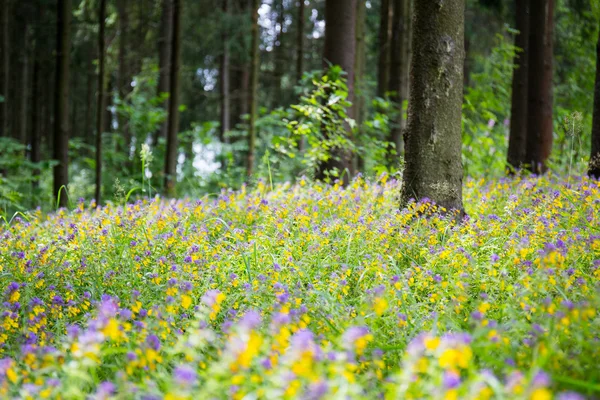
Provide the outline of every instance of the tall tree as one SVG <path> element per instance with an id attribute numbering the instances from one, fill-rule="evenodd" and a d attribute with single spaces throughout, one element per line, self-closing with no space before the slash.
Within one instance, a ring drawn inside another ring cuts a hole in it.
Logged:
<path id="1" fill-rule="evenodd" d="M 366 54 L 367 50 L 366 45 L 366 0 L 357 0 L 355 43 L 355 61 L 354 65 L 355 75 L 355 89 L 356 93 L 353 108 L 353 112 L 357 125 L 357 137 L 362 134 L 361 129 L 364 119 L 365 112 L 366 76 L 365 72 L 366 64 Z M 356 160 L 356 170 L 360 171 L 364 171 L 364 158 L 360 153 Z"/>
<path id="2" fill-rule="evenodd" d="M 394 145 L 394 151 L 388 151 L 388 167 L 394 167 L 398 162 L 398 155 L 401 153 L 403 144 L 402 137 L 402 133 L 404 125 L 403 104 L 406 99 L 405 89 L 408 78 L 408 43 L 407 38 L 409 34 L 407 23 L 409 14 L 410 0 L 394 0 L 392 29 L 391 50 L 391 71 L 389 83 L 389 89 L 392 93 L 391 99 L 396 106 L 396 118 L 392 125 L 390 132 L 389 142 Z"/>
<path id="3" fill-rule="evenodd" d="M 3 98 L 3 100 L 0 104 L 0 136 L 8 136 L 9 127 L 8 110 L 8 106 L 9 96 L 8 91 L 10 78 L 9 57 L 10 48 L 9 31 L 9 0 L 1 1 L 0 8 L 0 94 Z"/>
<path id="4" fill-rule="evenodd" d="M 381 0 L 379 35 L 378 51 L 379 51 L 378 69 L 377 78 L 377 95 L 383 98 L 388 90 L 388 86 L 390 74 L 390 65 L 391 53 L 390 49 L 391 33 L 392 7 L 391 0 Z"/>
<path id="5" fill-rule="evenodd" d="M 596 179 L 600 179 L 600 29 L 596 49 L 596 71 L 594 93 L 594 101 L 593 116 L 591 140 L 591 153 L 589 165 L 588 175 Z"/>
<path id="6" fill-rule="evenodd" d="M 173 0 L 172 23 L 173 28 L 171 54 L 170 97 L 168 119 L 167 148 L 165 166 L 165 188 L 167 196 L 171 197 L 175 197 L 176 170 L 178 155 L 179 104 L 179 91 L 181 40 L 181 22 L 182 0 Z"/>
<path id="7" fill-rule="evenodd" d="M 53 183 L 54 195 L 59 201 L 58 205 L 61 207 L 66 207 L 68 203 L 67 193 L 64 189 L 68 184 L 68 168 L 69 164 L 68 149 L 70 132 L 69 121 L 69 91 L 70 69 L 71 27 L 71 0 L 57 0 L 57 35 L 55 101 L 54 136 L 53 157 L 57 162 L 54 168 L 54 179 Z"/>
<path id="8" fill-rule="evenodd" d="M 356 45 L 355 39 L 357 0 L 326 0 L 325 7 L 325 26 L 324 65 L 325 69 L 330 65 L 339 65 L 346 73 L 348 92 L 348 102 L 354 102 L 354 87 L 355 73 L 354 69 Z M 335 148 L 331 150 L 331 157 L 325 162 L 320 164 L 317 174 L 318 179 L 326 178 L 327 172 L 336 169 L 340 172 L 348 171 L 352 174 L 352 155 L 345 149 Z M 344 184 L 349 181 L 349 174 L 344 173 Z M 351 108 L 348 112 L 350 119 L 354 116 Z"/>
<path id="9" fill-rule="evenodd" d="M 298 10 L 297 23 L 298 23 L 296 43 L 296 74 L 295 78 L 298 83 L 300 81 L 304 72 L 304 46 L 305 24 L 305 0 L 298 0 Z"/>
<path id="10" fill-rule="evenodd" d="M 554 0 L 530 0 L 528 79 L 528 109 L 526 159 L 529 169 L 536 174 L 543 174 L 547 169 L 546 163 L 550 153 L 552 142 L 552 42 Z"/>
<path id="11" fill-rule="evenodd" d="M 253 172 L 255 153 L 256 129 L 257 108 L 258 98 L 259 58 L 259 41 L 260 39 L 258 21 L 258 12 L 260 5 L 260 0 L 252 0 L 251 17 L 251 50 L 250 87 L 248 100 L 250 109 L 249 127 L 248 134 L 248 149 L 246 170 L 247 176 L 251 176 Z"/>
<path id="12" fill-rule="evenodd" d="M 128 49 L 129 39 L 129 13 L 127 0 L 117 0 L 119 40 L 118 60 L 117 87 L 120 101 L 123 102 L 130 92 L 131 85 L 130 66 L 131 60 L 128 56 L 130 49 Z M 126 118 L 121 113 L 117 113 L 117 118 L 120 132 L 122 136 L 123 145 L 123 149 L 128 158 L 130 152 L 131 142 L 130 132 Z"/>
<path id="13" fill-rule="evenodd" d="M 507 161 L 509 166 L 509 173 L 513 173 L 522 167 L 526 162 L 527 127 L 528 85 L 529 29 L 529 0 L 515 0 L 516 28 L 518 32 L 515 38 L 515 45 L 521 50 L 515 55 L 512 85 L 512 98 L 509 141 Z"/>
<path id="14" fill-rule="evenodd" d="M 172 12 L 173 14 L 172 0 L 162 0 L 162 10 L 159 36 L 158 40 L 159 60 L 159 74 L 157 87 L 158 95 L 164 97 L 162 105 L 165 111 L 169 111 L 169 97 L 168 95 L 170 86 L 171 64 L 171 53 L 173 29 L 173 21 Z M 153 142 L 157 144 L 159 137 L 167 138 L 168 120 L 165 120 L 160 126 L 153 136 Z"/>
<path id="15" fill-rule="evenodd" d="M 285 71 L 286 64 L 283 41 L 284 37 L 285 13 L 285 4 L 283 0 L 279 0 L 276 7 L 275 28 L 276 34 L 273 53 L 274 57 L 274 69 L 273 74 L 274 82 L 273 109 L 283 104 L 284 104 L 282 82 Z"/>
<path id="16" fill-rule="evenodd" d="M 229 45 L 229 22 L 228 18 L 229 4 L 229 0 L 222 0 L 222 9 L 223 17 L 225 22 L 222 37 L 222 51 L 220 63 L 220 74 L 219 78 L 220 88 L 220 140 L 223 144 L 227 141 L 226 134 L 230 129 L 231 114 L 230 109 L 230 68 Z"/>
<path id="17" fill-rule="evenodd" d="M 101 205 L 102 179 L 102 143 L 104 107 L 104 97 L 105 87 L 104 83 L 105 73 L 105 31 L 106 9 L 106 0 L 100 0 L 99 11 L 99 23 L 98 46 L 99 61 L 98 62 L 98 81 L 96 127 L 96 163 L 95 170 L 96 174 L 95 181 L 95 197 L 97 206 Z"/>
<path id="18" fill-rule="evenodd" d="M 461 120 L 463 89 L 464 37 L 464 0 L 456 0 L 451 2 L 445 2 L 442 7 L 435 1 L 416 1 L 414 5 L 413 36 L 413 58 L 411 66 L 410 95 L 407 131 L 405 137 L 405 155 L 406 165 L 403 176 L 402 205 L 406 205 L 412 199 L 430 199 L 447 210 L 454 210 L 463 214 L 462 191 L 463 171 L 461 157 Z"/>

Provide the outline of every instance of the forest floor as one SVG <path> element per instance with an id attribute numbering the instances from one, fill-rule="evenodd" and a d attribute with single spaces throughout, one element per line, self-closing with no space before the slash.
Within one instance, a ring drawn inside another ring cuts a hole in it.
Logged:
<path id="1" fill-rule="evenodd" d="M 271 188 L 261 183 L 255 191 L 226 192 L 199 200 L 162 201 L 157 199 L 95 210 L 82 203 L 73 211 L 31 215 L 29 222 L 19 218 L 10 226 L 0 227 L 0 278 L 3 300 L 0 322 L 0 397 L 83 398 L 93 392 L 100 398 L 206 398 L 449 398 L 574 399 L 600 395 L 600 183 L 583 178 L 544 178 L 466 182 L 464 197 L 469 218 L 461 225 L 435 214 L 429 204 L 414 204 L 409 210 L 398 210 L 399 182 L 383 178 L 375 182 L 356 180 L 347 188 L 309 183 Z M 415 218 L 416 213 L 430 214 L 429 218 Z"/>

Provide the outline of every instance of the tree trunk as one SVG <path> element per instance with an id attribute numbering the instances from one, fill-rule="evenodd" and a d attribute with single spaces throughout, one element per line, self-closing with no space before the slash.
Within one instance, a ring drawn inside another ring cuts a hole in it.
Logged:
<path id="1" fill-rule="evenodd" d="M 256 129 L 255 123 L 256 123 L 258 103 L 259 60 L 259 40 L 258 11 L 260 4 L 260 0 L 252 0 L 251 19 L 251 48 L 250 87 L 248 99 L 250 113 L 248 135 L 248 149 L 246 171 L 247 176 L 250 177 L 253 173 L 255 153 Z"/>
<path id="2" fill-rule="evenodd" d="M 99 61 L 98 83 L 96 133 L 96 163 L 95 196 L 97 208 L 101 205 L 102 183 L 102 143 L 104 104 L 104 97 L 105 87 L 104 83 L 105 71 L 105 31 L 106 9 L 106 0 L 100 0 L 99 11 L 99 24 L 98 47 Z"/>
<path id="3" fill-rule="evenodd" d="M 127 7 L 127 0 L 117 0 L 119 36 L 119 46 L 117 82 L 117 88 L 120 102 L 125 102 L 126 97 L 130 93 L 131 83 L 130 67 L 131 57 L 128 57 L 128 47 L 129 15 Z M 122 136 L 123 142 L 123 149 L 119 149 L 125 152 L 128 161 L 131 148 L 131 136 L 126 117 L 119 112 L 117 116 L 119 132 Z"/>
<path id="4" fill-rule="evenodd" d="M 181 40 L 181 24 L 182 0 L 173 0 L 172 23 L 173 28 L 171 54 L 170 95 L 168 121 L 167 146 L 165 166 L 165 188 L 167 197 L 175 197 L 176 172 L 178 157 L 178 136 L 179 122 L 179 86 L 180 64 Z"/>
<path id="5" fill-rule="evenodd" d="M 526 155 L 527 134 L 528 78 L 529 38 L 529 0 L 516 0 L 515 10 L 516 12 L 516 28 L 519 32 L 515 38 L 515 45 L 522 50 L 515 56 L 512 86 L 512 96 L 511 113 L 510 130 L 507 161 L 509 166 L 509 174 L 513 174 L 517 170 L 521 168 L 527 162 Z"/>
<path id="6" fill-rule="evenodd" d="M 93 70 L 93 55 L 92 46 L 90 42 L 89 46 L 90 48 L 88 51 L 88 57 L 86 65 L 88 69 L 87 73 L 86 84 L 86 103 L 84 119 L 84 139 L 87 144 L 91 146 L 94 145 L 94 130 L 91 125 L 92 125 L 93 101 L 94 95 L 94 91 L 93 87 L 95 73 L 94 75 Z"/>
<path id="7" fill-rule="evenodd" d="M 229 142 L 226 135 L 230 128 L 231 113 L 230 110 L 230 73 L 229 44 L 229 25 L 228 16 L 229 0 L 223 0 L 222 7 L 223 16 L 227 23 L 223 24 L 223 32 L 222 36 L 223 48 L 220 63 L 220 99 L 221 103 L 220 112 L 220 135 L 219 140 L 223 143 Z"/>
<path id="8" fill-rule="evenodd" d="M 301 79 L 304 72 L 304 46 L 305 24 L 305 0 L 299 0 L 298 5 L 298 26 L 297 30 L 296 57 L 296 82 L 299 83 Z"/>
<path id="9" fill-rule="evenodd" d="M 171 63 L 171 47 L 173 31 L 172 25 L 173 21 L 172 12 L 173 14 L 172 3 L 173 0 L 162 0 L 162 10 L 160 32 L 158 40 L 159 60 L 159 74 L 157 88 L 158 96 L 165 96 L 162 106 L 166 112 L 169 108 L 169 96 L 168 96 L 170 85 Z M 166 138 L 168 125 L 168 120 L 165 120 L 160 126 L 153 136 L 153 142 L 155 145 L 160 137 Z"/>
<path id="10" fill-rule="evenodd" d="M 378 49 L 379 53 L 377 81 L 377 96 L 384 97 L 388 90 L 388 86 L 390 74 L 390 65 L 391 53 L 390 48 L 392 11 L 391 2 L 392 0 L 381 0 L 379 35 Z"/>
<path id="11" fill-rule="evenodd" d="M 404 92 L 405 82 L 407 78 L 407 69 L 408 65 L 407 61 L 408 53 L 406 37 L 408 34 L 406 23 L 407 16 L 409 12 L 409 0 L 394 0 L 391 48 L 391 69 L 389 85 L 389 89 L 392 93 L 391 99 L 396 107 L 396 118 L 393 122 L 390 131 L 389 142 L 394 145 L 394 149 L 389 149 L 388 154 L 388 166 L 390 169 L 397 167 L 403 144 L 402 137 L 404 115 L 403 114 L 403 104 L 406 98 Z"/>
<path id="12" fill-rule="evenodd" d="M 275 26 L 276 35 L 275 42 L 275 47 L 273 51 L 274 59 L 274 71 L 273 75 L 274 81 L 274 91 L 272 107 L 276 108 L 286 102 L 282 97 L 283 92 L 282 89 L 282 79 L 284 74 L 285 62 L 285 57 L 283 43 L 284 30 L 283 29 L 285 21 L 285 8 L 283 0 L 278 0 L 276 10 L 277 16 Z"/>
<path id="13" fill-rule="evenodd" d="M 593 117 L 591 139 L 591 153 L 588 174 L 591 178 L 600 179 L 600 29 L 596 50 L 596 70 L 594 94 L 594 100 Z"/>
<path id="14" fill-rule="evenodd" d="M 56 64 L 55 101 L 54 140 L 53 157 L 58 163 L 54 168 L 54 196 L 58 201 L 58 207 L 66 207 L 68 203 L 67 193 L 65 189 L 68 184 L 68 166 L 69 162 L 68 153 L 69 138 L 70 134 L 69 127 L 69 91 L 70 69 L 71 27 L 71 0 L 58 0 L 57 7 L 57 41 Z"/>
<path id="15" fill-rule="evenodd" d="M 9 115 L 8 110 L 9 94 L 10 70 L 9 56 L 10 52 L 9 23 L 9 0 L 1 1 L 0 8 L 0 95 L 4 98 L 0 105 L 0 137 L 5 136 L 9 136 Z"/>
<path id="16" fill-rule="evenodd" d="M 326 0 L 325 9 L 325 22 L 324 69 L 330 65 L 339 65 L 346 73 L 348 92 L 348 102 L 354 102 L 354 83 L 355 75 L 354 70 L 355 54 L 356 4 L 357 0 Z M 337 169 L 340 173 L 344 173 L 343 178 L 344 185 L 349 182 L 352 171 L 352 156 L 347 149 L 334 148 L 330 150 L 331 156 L 328 161 L 320 164 L 316 177 L 321 180 L 327 178 L 327 172 Z M 348 117 L 353 118 L 353 109 L 348 109 Z M 346 131 L 350 132 L 349 126 Z"/>
<path id="17" fill-rule="evenodd" d="M 41 154 L 40 131 L 42 122 L 41 113 L 42 91 L 42 82 L 41 71 L 42 65 L 40 53 L 42 51 L 39 42 L 40 33 L 36 31 L 36 40 L 35 49 L 33 53 L 34 60 L 33 65 L 33 71 L 31 96 L 32 104 L 31 112 L 30 143 L 30 161 L 33 163 L 39 163 L 41 160 Z M 33 178 L 32 185 L 35 192 L 39 186 L 39 180 L 40 170 L 36 168 L 33 172 Z"/>
<path id="18" fill-rule="evenodd" d="M 22 55 L 20 75 L 20 85 L 19 90 L 20 94 L 19 98 L 20 102 L 19 109 L 20 115 L 19 120 L 20 124 L 19 129 L 19 139 L 20 143 L 25 144 L 27 143 L 28 110 L 27 110 L 29 94 L 29 80 L 30 64 L 29 60 L 30 56 L 29 52 L 30 38 L 30 31 L 27 24 L 25 24 L 24 31 L 23 46 L 21 50 L 22 51 Z"/>
<path id="19" fill-rule="evenodd" d="M 546 162 L 549 155 L 552 143 L 552 123 L 548 121 L 552 114 L 552 32 L 553 0 L 530 0 L 529 52 L 528 91 L 528 104 L 527 141 L 526 156 L 527 166 L 533 173 L 542 174 L 547 170 Z"/>
<path id="20" fill-rule="evenodd" d="M 447 210 L 456 210 L 460 215 L 464 214 L 462 199 L 462 185 L 463 171 L 461 157 L 461 120 L 463 89 L 464 35 L 464 0 L 457 0 L 450 2 L 445 2 L 442 8 L 436 1 L 416 1 L 414 7 L 413 46 L 414 53 L 411 68 L 410 95 L 408 121 L 408 127 L 405 137 L 405 156 L 406 164 L 403 177 L 402 206 L 406 206 L 412 198 L 418 201 L 428 199 Z"/>
<path id="21" fill-rule="evenodd" d="M 364 121 L 366 88 L 365 79 L 366 55 L 366 0 L 357 0 L 356 21 L 356 42 L 355 47 L 356 51 L 354 67 L 355 71 L 355 81 L 356 93 L 353 113 L 355 117 L 358 129 L 357 133 L 358 137 L 362 134 L 361 129 Z M 365 167 L 363 155 L 359 153 L 356 159 L 356 166 L 355 170 L 360 171 L 364 171 Z"/>

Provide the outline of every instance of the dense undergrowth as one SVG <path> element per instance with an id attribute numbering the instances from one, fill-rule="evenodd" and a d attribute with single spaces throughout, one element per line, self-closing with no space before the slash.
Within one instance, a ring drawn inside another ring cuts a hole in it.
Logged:
<path id="1" fill-rule="evenodd" d="M 435 215 L 430 204 L 414 204 L 409 210 L 398 210 L 399 183 L 385 177 L 374 183 L 357 179 L 347 188 L 301 182 L 297 186 L 259 187 L 253 191 L 226 192 L 199 200 L 141 201 L 124 207 L 111 205 L 97 210 L 81 202 L 75 211 L 47 215 L 35 214 L 0 229 L 0 278 L 3 300 L 0 330 L 0 397 L 44 398 L 194 398 L 482 398 L 573 399 L 600 395 L 600 315 L 600 185 L 585 178 L 548 178 L 466 182 L 465 201 L 469 217 L 462 225 Z M 415 214 L 430 213 L 430 218 L 416 218 Z"/>

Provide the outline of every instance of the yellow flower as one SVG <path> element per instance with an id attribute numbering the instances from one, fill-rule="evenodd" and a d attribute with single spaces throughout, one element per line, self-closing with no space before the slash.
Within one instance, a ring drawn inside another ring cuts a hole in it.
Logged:
<path id="1" fill-rule="evenodd" d="M 18 379 L 18 377 L 15 371 L 11 368 L 10 368 L 6 370 L 6 374 L 7 378 L 13 383 L 16 383 Z"/>
<path id="2" fill-rule="evenodd" d="M 543 388 L 537 388 L 531 395 L 530 400 L 551 400 L 552 396 L 551 392 L 547 389 Z"/>
<path id="3" fill-rule="evenodd" d="M 460 349 L 448 349 L 443 352 L 439 359 L 439 365 L 443 368 L 450 369 L 454 369 L 458 367 L 463 368 L 467 368 L 470 361 L 472 357 L 472 350 L 468 347 L 465 346 Z"/>
<path id="4" fill-rule="evenodd" d="M 182 299 L 181 304 L 183 308 L 188 309 L 189 309 L 192 304 L 192 299 L 190 296 L 186 295 L 182 295 Z"/>
<path id="5" fill-rule="evenodd" d="M 383 298 L 376 298 L 373 305 L 374 310 L 377 315 L 380 316 L 386 311 L 388 306 L 388 302 Z"/>
<path id="6" fill-rule="evenodd" d="M 437 349 L 440 343 L 440 339 L 436 337 L 432 338 L 428 337 L 424 339 L 424 344 L 427 350 L 433 351 Z"/>
<path id="7" fill-rule="evenodd" d="M 102 331 L 104 335 L 108 337 L 112 340 L 116 340 L 121 337 L 122 333 L 119 328 L 119 324 L 117 320 L 113 318 L 111 318 L 106 326 Z"/>

